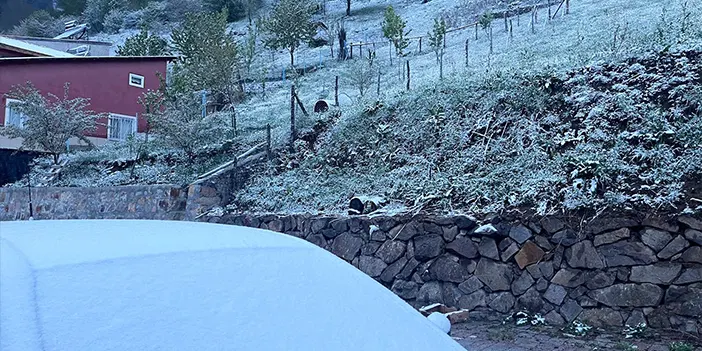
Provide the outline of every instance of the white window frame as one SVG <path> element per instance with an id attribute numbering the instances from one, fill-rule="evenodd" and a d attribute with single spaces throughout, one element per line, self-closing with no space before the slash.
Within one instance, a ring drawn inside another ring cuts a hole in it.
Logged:
<path id="1" fill-rule="evenodd" d="M 120 138 L 111 138 L 112 120 L 113 118 L 124 119 L 129 119 L 133 120 L 133 126 L 131 134 L 132 135 L 136 136 L 138 128 L 138 119 L 136 116 L 132 116 L 113 113 L 109 113 L 108 119 L 107 132 L 107 139 L 111 141 L 123 142 L 127 140 L 127 138 L 122 139 Z"/>
<path id="2" fill-rule="evenodd" d="M 6 98 L 5 101 L 5 115 L 4 126 L 10 126 L 9 122 L 10 120 L 9 116 L 11 107 L 10 104 L 13 103 L 18 103 L 22 101 L 15 99 Z M 27 117 L 23 115 L 22 116 L 20 120 L 20 125 L 15 127 L 21 128 L 25 127 L 24 126 L 24 122 Z"/>
<path id="3" fill-rule="evenodd" d="M 144 89 L 145 80 L 144 76 L 132 73 L 129 73 L 129 85 L 132 86 Z M 133 77 L 141 80 L 141 84 L 137 84 L 132 82 Z"/>

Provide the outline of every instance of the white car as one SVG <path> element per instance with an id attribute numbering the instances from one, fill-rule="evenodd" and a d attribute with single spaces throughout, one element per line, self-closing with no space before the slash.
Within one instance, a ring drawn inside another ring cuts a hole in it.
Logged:
<path id="1" fill-rule="evenodd" d="M 72 220 L 66 221 L 0 222 L 0 351 L 64 350 L 68 351 L 133 350 L 201 351 L 216 350 L 465 350 L 458 343 L 390 291 L 346 262 L 304 240 L 272 232 L 242 227 L 186 222 L 115 220 Z"/>

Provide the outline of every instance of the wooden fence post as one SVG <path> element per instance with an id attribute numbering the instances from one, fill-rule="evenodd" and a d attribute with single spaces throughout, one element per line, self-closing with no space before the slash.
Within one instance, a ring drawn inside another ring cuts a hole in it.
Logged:
<path id="1" fill-rule="evenodd" d="M 510 40 L 513 39 L 513 23 L 511 19 L 509 21 L 509 30 Z"/>
<path id="2" fill-rule="evenodd" d="M 406 64 L 407 80 L 406 84 L 406 88 L 409 92 L 410 88 L 410 64 L 408 59 L 406 62 Z"/>
<path id="3" fill-rule="evenodd" d="M 552 17 L 551 7 L 552 3 L 551 5 L 551 0 L 548 0 L 548 20 L 551 21 Z"/>
<path id="4" fill-rule="evenodd" d="M 339 107 L 339 76 L 337 75 L 335 79 L 335 94 L 334 96 L 335 106 Z"/>
<path id="5" fill-rule="evenodd" d="M 267 124 L 266 129 L 266 140 L 267 150 L 266 148 L 267 153 L 267 157 L 269 161 L 272 160 L 272 154 L 271 135 L 271 129 L 270 124 Z"/>
<path id="6" fill-rule="evenodd" d="M 478 23 L 476 23 L 475 26 L 475 39 L 477 42 L 478 38 Z"/>
<path id="7" fill-rule="evenodd" d="M 378 73 L 377 84 L 377 88 L 376 92 L 378 99 L 380 96 L 380 90 L 381 76 L 381 72 L 379 68 Z"/>
<path id="8" fill-rule="evenodd" d="M 419 53 L 422 53 L 422 37 L 420 37 L 419 40 Z"/>
<path id="9" fill-rule="evenodd" d="M 465 42 L 465 66 L 468 67 L 468 63 L 469 61 L 468 57 L 469 43 L 469 39 L 467 38 Z"/>
<path id="10" fill-rule="evenodd" d="M 508 30 L 508 11 L 505 11 L 504 14 L 504 22 L 505 32 L 509 31 Z"/>
<path id="11" fill-rule="evenodd" d="M 517 9 L 517 27 L 521 26 L 520 25 L 520 16 L 521 12 L 520 9 Z"/>
<path id="12" fill-rule="evenodd" d="M 353 59 L 353 44 L 350 44 L 350 54 L 349 58 L 352 59 Z"/>
<path id="13" fill-rule="evenodd" d="M 490 50 L 490 54 L 493 54 L 493 30 L 491 25 L 490 28 L 489 32 Z"/>
<path id="14" fill-rule="evenodd" d="M 565 0 L 566 6 L 565 13 L 566 15 L 569 14 L 569 4 L 570 0 Z"/>
<path id="15" fill-rule="evenodd" d="M 443 48 L 446 48 L 446 39 L 447 35 L 448 34 L 444 33 L 443 38 Z"/>
<path id="16" fill-rule="evenodd" d="M 293 84 L 291 85 L 290 104 L 290 129 L 291 127 L 290 136 L 290 152 L 294 152 L 294 144 L 296 137 L 295 114 L 295 85 Z"/>

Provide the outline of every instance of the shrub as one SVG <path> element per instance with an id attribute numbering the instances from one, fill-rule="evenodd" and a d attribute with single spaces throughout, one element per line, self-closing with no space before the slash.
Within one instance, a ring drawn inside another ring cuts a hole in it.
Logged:
<path id="1" fill-rule="evenodd" d="M 124 45 L 118 46 L 117 55 L 122 56 L 157 56 L 169 54 L 168 43 L 162 38 L 153 34 L 149 34 L 145 28 L 142 28 L 141 32 L 133 36 L 126 39 Z"/>
<path id="2" fill-rule="evenodd" d="M 111 11 L 116 11 L 128 9 L 128 3 L 124 0 L 87 0 L 86 7 L 83 16 L 94 31 L 101 31 L 104 29 L 105 17 Z"/>
<path id="3" fill-rule="evenodd" d="M 118 33 L 122 29 L 127 12 L 119 9 L 113 9 L 108 12 L 105 16 L 103 26 L 104 31 L 108 33 L 113 34 Z"/>
<path id="4" fill-rule="evenodd" d="M 37 37 L 53 37 L 64 32 L 64 25 L 62 20 L 55 18 L 48 12 L 44 10 L 40 10 L 34 12 L 28 17 L 20 22 L 20 24 L 14 27 L 10 32 L 15 35 Z"/>

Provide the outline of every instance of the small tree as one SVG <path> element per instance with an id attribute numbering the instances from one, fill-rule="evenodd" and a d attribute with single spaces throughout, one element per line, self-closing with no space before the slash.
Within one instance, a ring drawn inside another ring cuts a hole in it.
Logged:
<path id="1" fill-rule="evenodd" d="M 179 60 L 174 64 L 172 90 L 179 93 L 189 93 L 194 91 L 207 90 L 217 98 L 223 105 L 232 104 L 238 100 L 243 91 L 240 80 L 240 50 L 236 42 L 227 29 L 227 10 L 212 14 L 202 13 L 189 15 L 183 25 L 172 32 L 173 49 L 180 55 Z"/>
<path id="2" fill-rule="evenodd" d="M 373 84 L 375 76 L 375 71 L 373 67 L 373 63 L 374 55 L 369 58 L 365 58 L 358 60 L 353 60 L 349 68 L 344 74 L 347 81 L 359 91 L 361 98 L 370 90 Z"/>
<path id="3" fill-rule="evenodd" d="M 66 152 L 66 144 L 68 140 L 75 137 L 91 146 L 93 144 L 85 137 L 85 133 L 95 130 L 97 119 L 107 117 L 87 109 L 89 105 L 89 99 L 83 98 L 69 98 L 69 83 L 64 84 L 64 97 L 58 97 L 52 94 L 48 95 L 48 99 L 39 92 L 30 82 L 25 85 L 15 87 L 8 93 L 6 97 L 20 101 L 12 103 L 12 109 L 23 115 L 24 119 L 21 126 L 10 125 L 0 129 L 0 133 L 11 138 L 23 138 L 22 149 L 37 149 L 49 153 L 52 157 L 55 164 L 59 162 L 60 155 Z"/>
<path id="4" fill-rule="evenodd" d="M 392 6 L 388 6 L 386 9 L 382 26 L 383 35 L 391 42 L 395 49 L 397 56 L 401 57 L 405 56 L 404 51 L 409 45 L 409 40 L 405 38 L 409 35 L 410 31 L 405 32 L 406 22 L 397 14 L 395 12 Z"/>
<path id="5" fill-rule="evenodd" d="M 270 16 L 264 21 L 262 30 L 266 35 L 263 40 L 266 47 L 273 49 L 288 49 L 290 56 L 290 64 L 294 67 L 294 53 L 301 43 L 309 42 L 313 38 L 316 33 L 316 26 L 312 19 L 316 6 L 307 0 L 281 0 L 275 6 Z"/>
<path id="6" fill-rule="evenodd" d="M 439 65 L 440 69 L 440 78 L 443 79 L 443 74 L 444 40 L 446 33 L 446 24 L 443 18 L 439 19 L 435 19 L 434 22 L 433 30 L 428 33 L 430 47 L 432 48 L 435 53 L 437 61 Z"/>
<path id="7" fill-rule="evenodd" d="M 168 43 L 162 38 L 154 34 L 150 34 L 146 28 L 142 28 L 141 32 L 133 36 L 126 39 L 124 45 L 118 46 L 117 55 L 122 56 L 152 56 L 167 55 L 169 54 Z"/>

